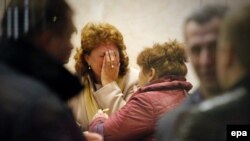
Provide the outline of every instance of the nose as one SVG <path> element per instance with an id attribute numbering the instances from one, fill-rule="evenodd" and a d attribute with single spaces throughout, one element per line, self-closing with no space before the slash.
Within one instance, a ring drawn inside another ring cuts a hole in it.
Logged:
<path id="1" fill-rule="evenodd" d="M 215 63 L 214 65 L 215 61 L 215 53 L 210 50 L 206 48 L 202 49 L 200 56 L 200 65 L 203 67 L 214 67 Z"/>

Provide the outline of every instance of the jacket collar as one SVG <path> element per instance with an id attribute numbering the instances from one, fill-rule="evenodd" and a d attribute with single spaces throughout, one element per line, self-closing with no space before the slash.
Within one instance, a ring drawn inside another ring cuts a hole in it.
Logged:
<path id="1" fill-rule="evenodd" d="M 240 87 L 243 87 L 249 91 L 250 91 L 250 84 L 249 86 L 250 82 L 250 75 L 247 75 L 244 77 L 234 85 L 230 88 L 229 87 L 229 91 L 232 90 L 236 89 Z"/>
<path id="2" fill-rule="evenodd" d="M 183 89 L 187 91 L 187 92 L 192 88 L 192 84 L 186 81 L 187 80 L 183 77 L 181 77 L 170 75 L 166 76 L 165 76 L 155 81 L 154 81 L 147 85 L 138 89 L 138 92 L 155 91 L 161 91 L 175 89 Z"/>
<path id="3" fill-rule="evenodd" d="M 19 41 L 14 43 L 10 43 L 6 42 L 1 45 L 0 55 L 0 59 L 9 66 L 19 72 L 32 78 L 36 79 L 47 86 L 51 90 L 62 100 L 65 101 L 69 100 L 70 98 L 79 93 L 82 87 L 77 77 L 74 76 L 68 71 L 59 63 L 54 60 L 45 53 L 34 46 L 27 42 L 23 42 Z"/>

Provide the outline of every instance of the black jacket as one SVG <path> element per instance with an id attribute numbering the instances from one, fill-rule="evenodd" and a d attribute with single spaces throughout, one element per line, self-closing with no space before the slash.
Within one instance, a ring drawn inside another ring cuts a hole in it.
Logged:
<path id="1" fill-rule="evenodd" d="M 77 78 L 72 75 L 58 63 L 41 51 L 30 44 L 23 42 L 20 42 L 11 44 L 7 43 L 1 44 L 0 51 L 0 140 L 3 141 L 60 141 L 81 141 L 85 139 L 75 123 L 74 119 L 70 110 L 65 103 L 68 99 L 79 93 L 82 88 Z"/>
<path id="2" fill-rule="evenodd" d="M 249 87 L 250 81 L 250 77 L 246 77 L 233 87 L 227 92 L 222 95 L 209 100 L 205 101 L 189 112 L 186 117 L 179 126 L 177 134 L 174 140 L 175 141 L 227 141 L 227 135 L 230 137 L 232 132 L 227 132 L 227 125 L 248 125 L 248 129 L 249 131 L 250 119 L 250 85 Z M 237 131 L 241 131 L 239 128 Z"/>
<path id="3" fill-rule="evenodd" d="M 75 77 L 70 73 L 60 64 L 56 62 L 45 53 L 28 43 L 19 41 L 15 43 L 2 43 L 0 49 L 0 61 L 6 63 L 7 65 L 21 74 L 34 79 L 42 83 L 57 95 L 61 100 L 66 101 L 70 98 L 77 94 L 83 88 L 79 82 L 78 78 Z"/>
<path id="4" fill-rule="evenodd" d="M 171 140 L 174 136 L 179 123 L 179 118 L 180 118 L 188 111 L 194 107 L 202 102 L 203 100 L 201 93 L 199 89 L 197 89 L 194 93 L 190 94 L 177 108 L 167 113 L 160 118 L 157 123 L 156 131 L 156 135 L 157 141 L 166 141 Z"/>

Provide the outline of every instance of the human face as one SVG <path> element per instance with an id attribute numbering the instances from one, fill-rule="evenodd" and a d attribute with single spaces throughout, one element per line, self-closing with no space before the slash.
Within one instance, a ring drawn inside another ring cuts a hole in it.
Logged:
<path id="1" fill-rule="evenodd" d="M 67 63 L 70 56 L 71 52 L 73 48 L 73 46 L 71 42 L 71 38 L 72 34 L 76 31 L 76 29 L 73 23 L 72 18 L 71 18 L 73 13 L 68 11 L 67 18 L 65 25 L 64 32 L 62 34 L 58 35 L 58 33 L 54 33 L 50 43 L 51 47 L 50 46 L 51 51 L 50 51 L 55 58 L 60 62 L 63 63 Z"/>
<path id="2" fill-rule="evenodd" d="M 215 54 L 216 44 L 217 46 L 218 31 L 220 20 L 216 18 L 213 19 L 206 23 L 201 25 L 193 21 L 188 22 L 186 26 L 186 34 L 187 52 L 190 58 L 192 64 L 200 81 L 201 87 L 207 91 L 211 92 L 218 91 L 218 82 L 216 74 Z"/>
<path id="3" fill-rule="evenodd" d="M 85 55 L 85 60 L 86 60 L 88 64 L 91 68 L 95 76 L 95 78 L 97 82 L 101 82 L 101 73 L 103 64 L 103 60 L 105 56 L 105 52 L 110 51 L 114 51 L 115 55 L 115 57 L 118 61 L 116 62 L 120 62 L 119 57 L 119 53 L 118 49 L 114 43 L 103 43 L 99 44 L 95 47 L 94 48 L 89 55 Z"/>
<path id="4" fill-rule="evenodd" d="M 143 72 L 143 67 L 140 67 L 139 78 L 139 82 L 138 83 L 140 87 L 141 87 L 149 83 L 148 76 L 148 75 L 144 70 Z"/>

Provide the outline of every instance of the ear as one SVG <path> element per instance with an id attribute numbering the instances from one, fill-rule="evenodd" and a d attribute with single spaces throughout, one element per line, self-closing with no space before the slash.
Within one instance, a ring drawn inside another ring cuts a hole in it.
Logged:
<path id="1" fill-rule="evenodd" d="M 87 64 L 89 64 L 89 55 L 84 55 L 84 59 L 86 60 Z"/>
<path id="2" fill-rule="evenodd" d="M 149 82 L 153 81 L 156 77 L 156 70 L 153 68 L 151 68 L 148 74 L 148 82 Z"/>

